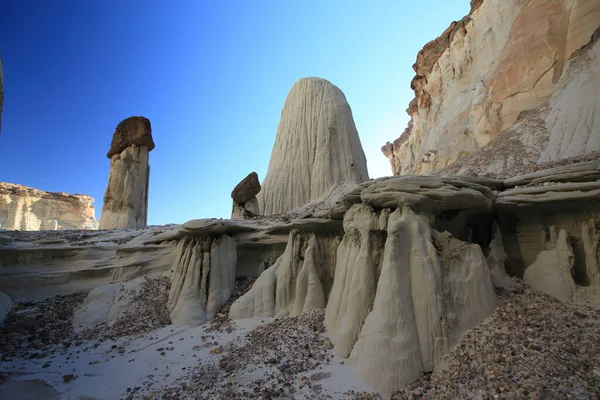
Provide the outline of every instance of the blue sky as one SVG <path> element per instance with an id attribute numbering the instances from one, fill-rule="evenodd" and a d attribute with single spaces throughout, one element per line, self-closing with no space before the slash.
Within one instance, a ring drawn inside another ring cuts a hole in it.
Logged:
<path id="1" fill-rule="evenodd" d="M 0 53 L 4 63 L 5 101 L 0 146 L 0 180 L 47 190 L 89 194 L 96 199 L 96 218 L 100 217 L 103 195 L 108 180 L 109 162 L 106 155 L 115 126 L 126 117 L 140 114 L 151 120 L 156 147 L 150 156 L 149 224 L 181 223 L 193 218 L 229 217 L 231 209 L 230 191 L 251 170 L 264 179 L 285 97 L 296 80 L 309 75 L 326 78 L 346 93 L 367 159 L 371 178 L 392 174 L 387 160 L 379 148 L 402 133 L 408 120 L 405 110 L 413 95 L 410 85 L 416 53 L 450 24 L 468 13 L 469 0 L 375 1 L 260 1 L 208 1 L 34 0 L 5 2 L 0 7 Z"/>

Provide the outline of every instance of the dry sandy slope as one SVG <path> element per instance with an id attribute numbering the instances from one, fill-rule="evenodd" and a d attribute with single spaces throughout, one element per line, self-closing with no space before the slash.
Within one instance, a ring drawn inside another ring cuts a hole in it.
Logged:
<path id="1" fill-rule="evenodd" d="M 499 291 L 499 306 L 486 321 L 464 335 L 461 342 L 446 358 L 446 366 L 396 394 L 393 399 L 492 399 L 583 399 L 600 398 L 600 310 L 571 303 L 565 303 L 517 282 L 517 290 L 513 292 Z"/>

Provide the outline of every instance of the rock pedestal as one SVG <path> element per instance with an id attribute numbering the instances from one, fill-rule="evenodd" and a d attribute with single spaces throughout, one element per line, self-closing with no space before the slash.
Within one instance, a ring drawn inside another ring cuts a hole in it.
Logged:
<path id="1" fill-rule="evenodd" d="M 152 137 L 150 121 L 143 117 L 131 117 L 121 122 L 116 128 L 107 157 L 110 159 L 110 169 L 109 182 L 104 197 L 104 203 L 99 225 L 100 229 L 138 229 L 145 228 L 147 223 L 147 212 L 149 177 L 150 168 L 148 163 L 149 153 L 155 146 Z"/>
<path id="2" fill-rule="evenodd" d="M 259 213 L 259 207 L 256 195 L 261 191 L 261 186 L 259 182 L 257 172 L 252 172 L 236 185 L 231 194 L 233 201 L 231 219 L 248 219 L 260 214 Z"/>

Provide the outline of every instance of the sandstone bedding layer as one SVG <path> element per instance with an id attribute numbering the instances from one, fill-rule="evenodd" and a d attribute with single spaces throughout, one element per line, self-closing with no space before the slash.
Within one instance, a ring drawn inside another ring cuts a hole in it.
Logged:
<path id="1" fill-rule="evenodd" d="M 600 150 L 600 126 L 597 120 L 599 102 L 596 96 L 598 80 L 597 48 L 590 41 L 600 24 L 600 3 L 595 1 L 513 0 L 485 0 L 472 2 L 471 12 L 459 22 L 453 22 L 444 33 L 422 49 L 413 68 L 417 74 L 411 84 L 415 97 L 408 109 L 411 119 L 405 132 L 397 139 L 381 148 L 391 163 L 394 174 L 432 174 L 477 151 L 506 131 L 520 130 L 523 134 L 511 148 L 505 146 L 502 155 L 496 155 L 485 166 L 495 173 L 504 172 L 505 165 L 500 165 L 502 157 L 526 158 L 525 165 L 558 160 Z M 516 120 L 522 112 L 537 108 L 526 122 Z M 509 154 L 515 146 L 522 147 L 522 151 Z"/>
<path id="2" fill-rule="evenodd" d="M 95 209 L 92 205 L 94 199 L 87 195 L 71 194 L 59 192 L 48 192 L 25 186 L 10 183 L 0 182 L 0 228 L 7 230 L 56 230 L 79 229 L 98 229 L 98 223 L 95 218 Z"/>
<path id="3" fill-rule="evenodd" d="M 600 27 L 594 34 L 591 41 L 573 54 L 556 85 L 551 97 L 536 108 L 522 112 L 516 122 L 486 145 L 474 153 L 466 156 L 435 174 L 441 175 L 448 174 L 471 175 L 476 174 L 498 177 L 508 177 L 554 166 L 563 165 L 587 159 L 597 159 L 600 155 L 600 121 L 597 117 L 600 113 L 600 102 L 597 98 L 597 93 L 600 88 Z"/>

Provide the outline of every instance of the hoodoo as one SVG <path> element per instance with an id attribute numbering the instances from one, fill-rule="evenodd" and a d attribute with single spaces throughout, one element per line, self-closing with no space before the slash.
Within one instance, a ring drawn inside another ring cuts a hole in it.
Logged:
<path id="1" fill-rule="evenodd" d="M 325 79 L 315 78 L 302 78 L 294 85 L 286 98 L 270 160 L 268 171 L 258 197 L 261 214 L 266 215 L 279 214 L 307 204 L 320 198 L 335 187 L 345 182 L 360 183 L 368 179 L 366 160 L 354 122 L 351 109 L 342 91 Z"/>
<path id="2" fill-rule="evenodd" d="M 108 186 L 105 192 L 104 201 L 100 222 L 100 229 L 140 229 L 146 227 L 149 180 L 150 167 L 148 163 L 149 153 L 155 146 L 152 136 L 150 121 L 143 117 L 131 117 L 122 121 L 116 128 L 107 157 L 111 160 Z"/>

